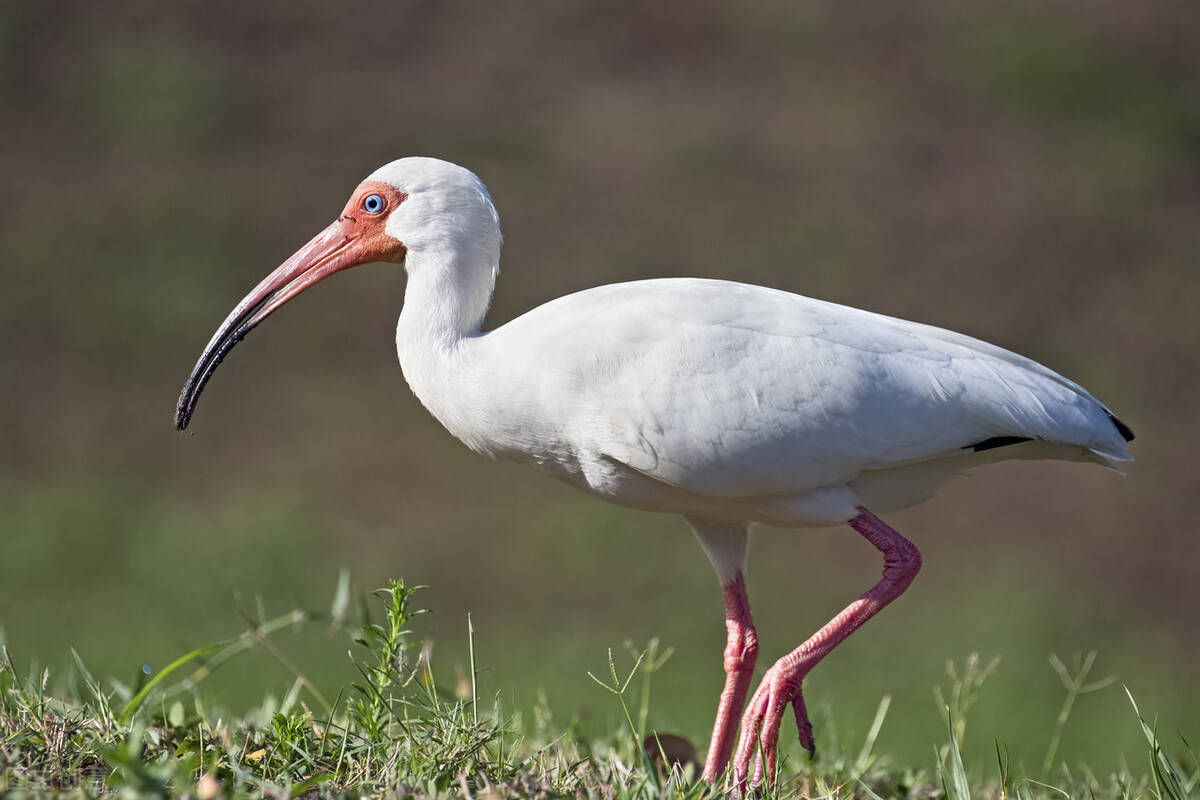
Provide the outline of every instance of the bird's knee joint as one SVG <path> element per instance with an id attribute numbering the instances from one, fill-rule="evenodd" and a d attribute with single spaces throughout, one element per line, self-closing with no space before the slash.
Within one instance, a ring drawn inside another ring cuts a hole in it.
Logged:
<path id="1" fill-rule="evenodd" d="M 753 629 L 731 635 L 724 653 L 724 665 L 726 673 L 733 673 L 753 670 L 756 663 L 759 645 L 756 633 Z"/>
<path id="2" fill-rule="evenodd" d="M 922 565 L 922 557 L 915 545 L 906 541 L 901 545 L 896 547 L 886 554 L 884 573 L 896 579 L 901 579 L 911 581 L 919 571 Z"/>

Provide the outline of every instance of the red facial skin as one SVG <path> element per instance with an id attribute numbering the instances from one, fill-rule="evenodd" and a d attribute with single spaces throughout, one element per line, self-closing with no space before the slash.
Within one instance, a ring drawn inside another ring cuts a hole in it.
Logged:
<path id="1" fill-rule="evenodd" d="M 182 391 L 177 408 L 175 422 L 179 430 L 186 428 L 204 386 L 222 360 L 249 331 L 286 302 L 330 275 L 357 265 L 380 261 L 403 263 L 407 252 L 404 244 L 386 233 L 385 226 L 389 214 L 406 199 L 407 195 L 388 184 L 366 180 L 356 189 L 339 217 L 269 275 L 237 305 L 209 342 Z M 364 203 L 372 194 L 383 198 L 383 207 L 375 211 L 366 211 Z"/>
<path id="2" fill-rule="evenodd" d="M 406 251 L 404 244 L 390 236 L 384 230 L 386 219 L 408 196 L 391 185 L 375 181 L 364 181 L 352 195 L 335 224 L 343 223 L 343 232 L 346 236 L 355 238 L 360 260 L 347 266 L 380 261 L 403 263 Z M 379 194 L 386 202 L 382 210 L 373 213 L 363 210 L 364 199 L 373 194 Z"/>

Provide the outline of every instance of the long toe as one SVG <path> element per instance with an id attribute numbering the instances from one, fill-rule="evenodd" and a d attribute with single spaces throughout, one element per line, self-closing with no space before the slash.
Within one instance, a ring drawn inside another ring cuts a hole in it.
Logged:
<path id="1" fill-rule="evenodd" d="M 808 751 L 810 761 L 814 759 L 816 754 L 815 742 L 811 724 L 808 717 L 802 691 L 798 690 L 792 702 L 799 736 L 799 740 L 803 748 Z"/>
<path id="2" fill-rule="evenodd" d="M 768 682 L 765 677 L 748 704 L 741 722 L 741 733 L 732 763 L 729 788 L 734 792 L 739 794 L 745 789 L 751 760 L 755 753 L 760 731 L 767 708 L 769 697 Z"/>
<path id="3" fill-rule="evenodd" d="M 778 742 L 782 719 L 789 699 L 780 686 L 774 685 L 770 694 L 767 710 L 764 716 L 760 736 L 760 756 L 757 760 L 752 785 L 760 785 L 765 778 L 768 785 L 773 783 L 776 774 Z M 764 775 L 764 765 L 766 770 Z"/>

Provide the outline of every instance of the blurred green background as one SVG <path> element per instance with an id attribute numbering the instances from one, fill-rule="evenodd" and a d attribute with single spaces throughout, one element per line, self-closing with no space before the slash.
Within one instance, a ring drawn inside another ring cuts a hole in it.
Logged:
<path id="1" fill-rule="evenodd" d="M 392 337 L 405 279 L 392 264 L 358 270 L 298 299 L 241 347 L 211 384 L 188 436 L 170 425 L 176 394 L 205 341 L 243 293 L 335 215 L 358 180 L 400 155 L 429 154 L 470 166 L 491 188 L 507 235 L 493 326 L 555 296 L 605 282 L 655 276 L 707 275 L 760 283 L 961 330 L 1027 354 L 1084 383 L 1138 432 L 1127 477 L 1073 464 L 1005 464 L 951 484 L 937 500 L 890 520 L 923 548 L 927 566 L 907 596 L 838 650 L 805 684 L 821 735 L 860 740 L 883 693 L 895 695 L 881 749 L 923 762 L 945 728 L 930 694 L 948 658 L 1003 656 L 968 726 L 968 753 L 990 762 L 993 736 L 1029 764 L 1039 763 L 1063 693 L 1046 657 L 1099 649 L 1097 675 L 1117 674 L 1164 729 L 1200 736 L 1197 415 L 1200 392 L 1200 5 L 1191 2 L 835 4 L 682 2 L 653 4 L 404 2 L 251 4 L 116 2 L 9 2 L 0 7 L 0 336 L 0 619 L 16 661 L 64 668 L 74 645 L 96 672 L 124 678 L 241 629 L 237 608 L 326 607 L 342 565 L 366 588 L 397 575 L 429 585 L 420 630 L 435 639 L 434 664 L 449 681 L 466 656 L 466 612 L 474 614 L 482 692 L 527 709 L 543 688 L 556 715 L 612 724 L 618 708 L 584 673 L 604 670 L 605 648 L 657 636 L 677 648 L 656 689 L 652 724 L 704 743 L 719 690 L 724 632 L 717 581 L 681 519 L 612 508 L 520 467 L 483 461 L 452 440 L 410 395 L 395 360 Z M 767 666 L 877 579 L 879 556 L 848 529 L 787 532 L 757 532 L 748 576 Z M 1063 740 L 1062 757 L 1112 768 L 1138 737 L 1119 685 L 1080 700 Z M 233 709 L 288 686 L 287 672 L 264 655 L 225 670 L 205 690 Z M 309 630 L 280 643 L 322 685 L 352 679 L 343 641 Z"/>

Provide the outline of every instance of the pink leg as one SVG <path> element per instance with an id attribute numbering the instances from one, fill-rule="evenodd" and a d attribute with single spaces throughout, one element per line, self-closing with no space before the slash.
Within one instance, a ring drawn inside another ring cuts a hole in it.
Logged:
<path id="1" fill-rule="evenodd" d="M 757 738 L 761 747 L 752 783 L 756 785 L 763 780 L 762 754 L 766 757 L 767 778 L 773 779 L 776 767 L 779 730 L 783 714 L 789 702 L 793 705 L 801 744 L 814 756 L 815 746 L 801 691 L 802 680 L 811 669 L 838 644 L 906 589 L 921 567 L 921 555 L 914 545 L 864 508 L 858 507 L 859 514 L 847 523 L 874 545 L 884 556 L 883 577 L 877 584 L 847 607 L 798 648 L 776 662 L 765 674 L 742 719 L 741 734 L 733 766 L 733 784 L 737 791 L 744 787 Z"/>
<path id="2" fill-rule="evenodd" d="M 740 570 L 731 581 L 722 587 L 726 614 L 727 644 L 724 654 L 725 686 L 722 692 L 702 778 L 710 782 L 716 782 L 723 773 L 731 755 L 737 730 L 737 722 L 742 710 L 756 661 L 758 646 L 757 636 L 753 623 L 743 577 Z"/>

